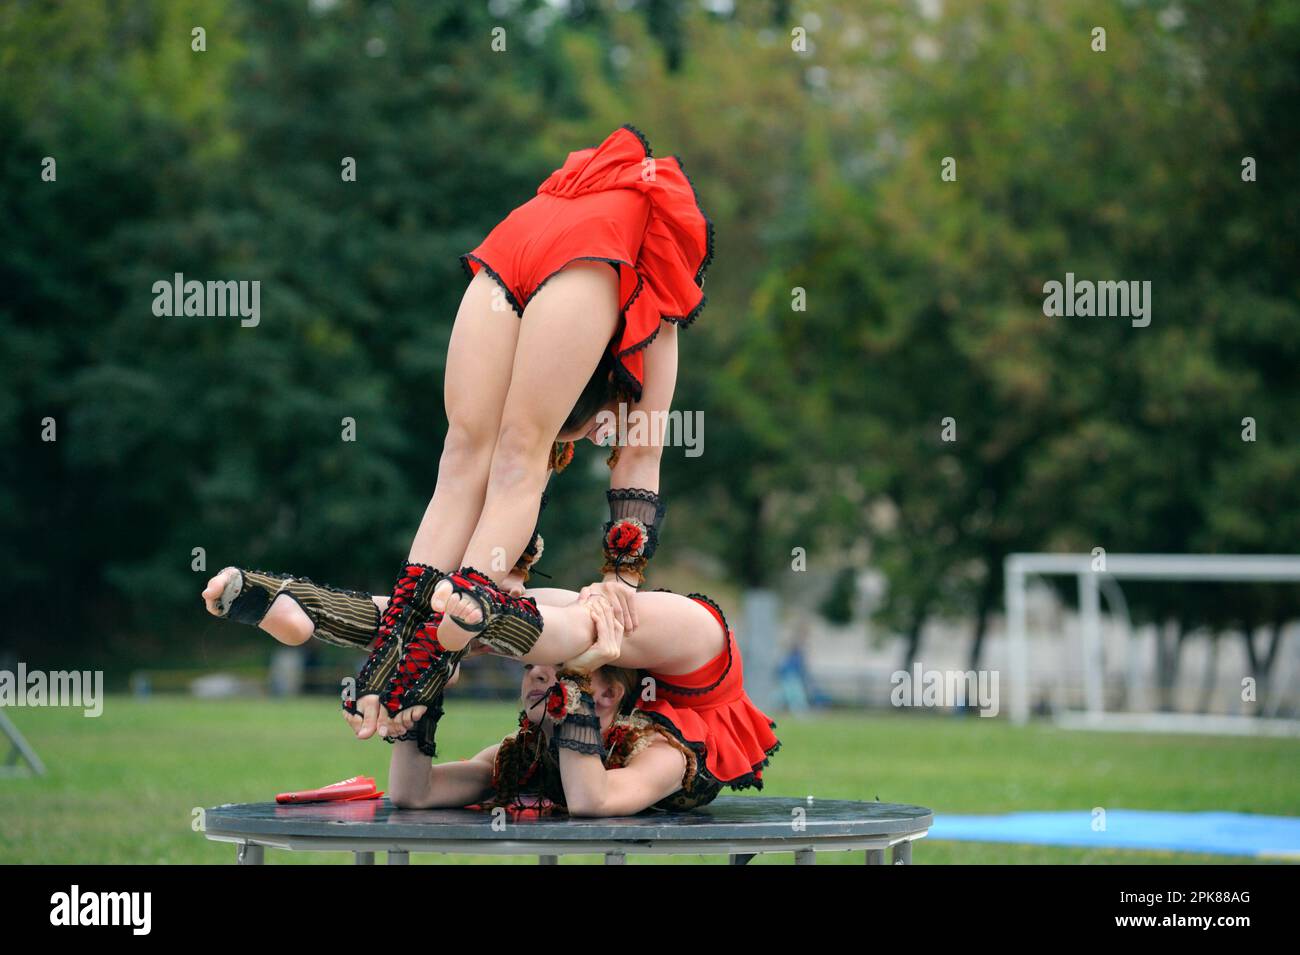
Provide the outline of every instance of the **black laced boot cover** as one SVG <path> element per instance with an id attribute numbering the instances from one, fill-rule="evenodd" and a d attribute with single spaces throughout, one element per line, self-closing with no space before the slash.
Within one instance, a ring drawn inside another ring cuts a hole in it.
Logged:
<path id="1" fill-rule="evenodd" d="M 333 645 L 354 649 L 368 648 L 376 639 L 381 614 L 369 594 L 317 584 L 309 579 L 254 570 L 239 570 L 216 603 L 223 617 L 255 627 L 261 623 L 274 600 L 283 593 L 296 602 L 313 623 L 313 637 Z"/>
<path id="2" fill-rule="evenodd" d="M 370 655 L 359 672 L 356 680 L 355 699 L 343 699 L 343 708 L 353 714 L 358 713 L 357 702 L 367 695 L 378 695 L 383 703 L 408 639 L 431 615 L 429 599 L 442 574 L 436 569 L 424 564 L 407 562 L 399 573 L 388 606 L 380 618 Z"/>
<path id="3" fill-rule="evenodd" d="M 456 592 L 471 597 L 479 606 L 483 618 L 478 623 L 466 624 L 456 621 L 464 629 L 476 633 L 480 641 L 498 654 L 519 658 L 529 653 L 540 637 L 543 627 L 543 619 L 534 598 L 509 596 L 490 577 L 470 567 L 463 567 L 459 572 L 448 576 Z"/>

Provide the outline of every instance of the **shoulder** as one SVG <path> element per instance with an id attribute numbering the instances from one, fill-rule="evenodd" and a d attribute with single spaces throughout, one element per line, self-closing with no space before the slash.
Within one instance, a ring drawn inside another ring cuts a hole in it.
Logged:
<path id="1" fill-rule="evenodd" d="M 677 761 L 685 760 L 688 776 L 693 770 L 694 754 L 642 712 L 634 709 L 633 713 L 616 717 L 607 732 L 606 743 L 609 748 L 607 768 L 625 767 L 644 755 L 653 751 L 657 758 L 664 758 L 658 754 L 678 754 Z"/>
<path id="2" fill-rule="evenodd" d="M 641 709 L 634 709 L 629 715 L 617 717 L 610 727 L 610 735 L 606 741 L 611 750 L 607 768 L 624 767 L 633 761 L 668 760 L 681 772 L 681 788 L 690 790 L 699 771 L 699 759 L 693 750 L 673 734 L 671 730 L 647 716 Z"/>

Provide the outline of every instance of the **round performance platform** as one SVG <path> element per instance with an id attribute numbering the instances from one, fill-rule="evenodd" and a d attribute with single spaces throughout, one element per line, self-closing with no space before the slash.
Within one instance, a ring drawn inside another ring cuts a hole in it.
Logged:
<path id="1" fill-rule="evenodd" d="M 931 810 L 922 807 L 874 802 L 730 796 L 719 798 L 704 808 L 682 813 L 650 813 L 629 817 L 521 820 L 465 809 L 398 810 L 387 800 L 307 805 L 229 804 L 204 810 L 204 835 L 211 840 L 236 843 L 241 864 L 261 864 L 265 847 L 299 851 L 352 851 L 358 864 L 373 864 L 375 851 L 386 851 L 389 864 L 407 864 L 411 852 L 538 856 L 542 864 L 554 864 L 565 854 L 604 854 L 606 864 L 620 864 L 628 854 L 727 854 L 733 864 L 744 864 L 760 852 L 793 852 L 797 864 L 812 864 L 817 851 L 865 850 L 867 864 L 884 864 L 885 849 L 891 849 L 894 864 L 911 863 L 911 842 L 925 836 L 933 821 Z"/>

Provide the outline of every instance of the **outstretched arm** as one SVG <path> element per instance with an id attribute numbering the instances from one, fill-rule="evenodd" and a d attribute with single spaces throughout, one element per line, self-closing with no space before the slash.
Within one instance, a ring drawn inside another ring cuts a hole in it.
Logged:
<path id="1" fill-rule="evenodd" d="M 622 623 L 629 632 L 640 625 L 634 595 L 644 576 L 645 565 L 654 553 L 666 507 L 659 494 L 661 462 L 677 375 L 677 326 L 664 321 L 656 338 L 646 349 L 644 364 L 644 388 L 639 400 L 632 403 L 627 413 L 628 432 L 617 437 L 620 442 L 611 475 L 609 493 L 610 521 L 606 524 L 602 544 L 605 560 L 602 570 L 602 592 L 615 603 Z"/>
<path id="2" fill-rule="evenodd" d="M 495 758 L 500 744 L 493 744 L 470 759 L 433 765 L 427 756 L 421 754 L 415 741 L 394 743 L 390 766 L 388 795 L 395 807 L 405 809 L 444 807 L 461 807 L 476 802 L 490 789 Z"/>
<path id="3" fill-rule="evenodd" d="M 664 321 L 656 338 L 645 350 L 643 375 L 645 383 L 640 400 L 632 403 L 628 410 L 629 432 L 638 419 L 649 422 L 666 424 L 675 390 L 678 366 L 677 343 L 677 325 Z M 611 472 L 610 488 L 642 488 L 656 493 L 659 489 L 659 472 L 665 435 L 657 428 L 644 425 L 630 435 L 634 440 L 622 446 Z M 619 436 L 625 440 L 630 436 Z"/>
<path id="4" fill-rule="evenodd" d="M 569 749 L 560 749 L 560 764 L 566 803 L 569 813 L 575 816 L 616 816 L 631 815 L 649 807 L 681 788 L 686 766 L 685 755 L 664 741 L 656 741 L 629 761 L 625 767 L 606 770 L 599 756 L 582 754 Z"/>

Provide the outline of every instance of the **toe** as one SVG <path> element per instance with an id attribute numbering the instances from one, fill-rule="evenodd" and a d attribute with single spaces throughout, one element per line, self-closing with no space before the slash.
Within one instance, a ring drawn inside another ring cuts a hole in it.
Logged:
<path id="1" fill-rule="evenodd" d="M 453 615 L 468 623 L 473 624 L 478 623 L 481 618 L 481 612 L 476 602 L 468 597 L 462 595 L 458 595 L 454 598 L 456 601 L 456 611 Z"/>
<path id="2" fill-rule="evenodd" d="M 445 611 L 449 600 L 453 594 L 453 588 L 451 582 L 443 580 L 438 583 L 430 599 L 430 606 L 433 611 Z"/>

